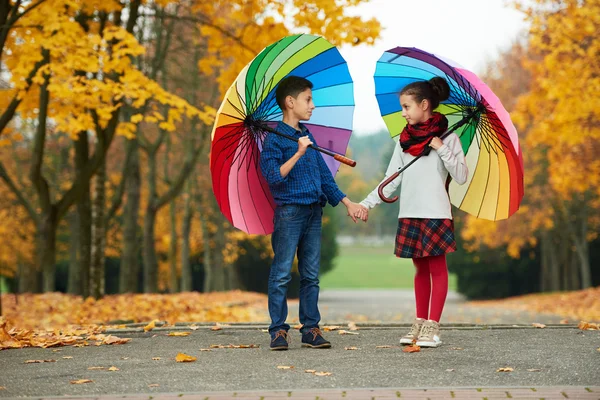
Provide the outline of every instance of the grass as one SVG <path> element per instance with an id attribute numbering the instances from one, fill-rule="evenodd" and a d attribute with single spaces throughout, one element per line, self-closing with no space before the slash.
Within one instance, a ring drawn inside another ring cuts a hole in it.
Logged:
<path id="1" fill-rule="evenodd" d="M 335 261 L 335 268 L 320 277 L 320 286 L 325 289 L 340 288 L 349 288 L 408 289 L 413 287 L 414 268 L 411 260 L 398 258 L 393 254 L 393 245 L 379 247 L 355 246 L 340 246 L 340 251 Z M 452 273 L 449 278 L 449 290 L 456 290 L 456 278 Z"/>

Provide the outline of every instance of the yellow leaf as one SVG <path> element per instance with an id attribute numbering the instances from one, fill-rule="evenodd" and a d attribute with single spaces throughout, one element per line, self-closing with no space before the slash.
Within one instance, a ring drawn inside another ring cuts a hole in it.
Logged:
<path id="1" fill-rule="evenodd" d="M 119 368 L 115 367 L 116 366 L 112 366 L 109 368 L 107 369 L 112 372 L 117 371 L 119 371 Z"/>
<path id="2" fill-rule="evenodd" d="M 504 367 L 497 369 L 496 372 L 512 372 L 515 370 L 511 367 Z"/>
<path id="3" fill-rule="evenodd" d="M 188 336 L 192 333 L 190 332 L 171 332 L 167 335 L 169 336 L 182 337 Z"/>
<path id="4" fill-rule="evenodd" d="M 196 357 L 192 356 L 182 353 L 178 353 L 176 357 L 176 362 L 194 362 L 198 359 Z"/>
<path id="5" fill-rule="evenodd" d="M 94 380 L 86 379 L 78 379 L 80 380 L 74 380 L 69 382 L 72 384 L 79 384 L 92 383 L 93 381 Z"/>
<path id="6" fill-rule="evenodd" d="M 155 323 L 156 321 L 154 320 L 149 323 L 149 324 L 144 327 L 144 331 L 147 332 L 152 330 L 156 327 Z"/>
<path id="7" fill-rule="evenodd" d="M 276 367 L 279 369 L 286 370 L 292 369 L 295 367 L 293 366 L 280 366 L 282 365 Z"/>

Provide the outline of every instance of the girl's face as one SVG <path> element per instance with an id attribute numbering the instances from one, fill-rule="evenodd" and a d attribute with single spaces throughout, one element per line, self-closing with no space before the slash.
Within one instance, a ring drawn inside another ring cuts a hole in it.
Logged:
<path id="1" fill-rule="evenodd" d="M 424 100 L 419 103 L 416 102 L 413 95 L 402 94 L 400 97 L 400 102 L 402 109 L 402 115 L 406 120 L 408 124 L 412 125 L 427 121 L 431 117 L 431 113 L 429 110 L 429 102 L 426 100 Z"/>

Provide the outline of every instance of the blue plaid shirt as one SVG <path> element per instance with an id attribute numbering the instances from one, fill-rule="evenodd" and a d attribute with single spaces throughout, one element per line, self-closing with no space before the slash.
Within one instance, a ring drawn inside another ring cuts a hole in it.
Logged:
<path id="1" fill-rule="evenodd" d="M 296 142 L 272 133 L 268 133 L 264 142 L 260 158 L 260 165 L 262 173 L 268 184 L 276 204 L 280 206 L 289 204 L 304 205 L 319 203 L 323 206 L 328 202 L 335 207 L 346 195 L 340 191 L 329 169 L 322 156 L 317 150 L 307 149 L 306 153 L 297 162 L 286 177 L 281 176 L 280 167 L 291 158 L 299 150 Z M 313 136 L 304 125 L 300 124 L 301 132 L 292 127 L 280 121 L 275 129 L 284 134 L 298 138 L 308 135 L 312 143 L 317 144 Z"/>

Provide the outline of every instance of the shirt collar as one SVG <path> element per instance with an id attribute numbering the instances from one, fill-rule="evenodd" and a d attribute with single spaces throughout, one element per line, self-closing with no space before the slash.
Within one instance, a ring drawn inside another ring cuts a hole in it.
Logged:
<path id="1" fill-rule="evenodd" d="M 308 133 L 308 130 L 304 124 L 300 123 L 299 122 L 300 131 L 297 130 L 293 127 L 287 124 L 282 121 L 279 121 L 277 128 L 280 132 L 285 134 L 292 135 L 300 133 L 300 134 L 305 135 Z"/>

